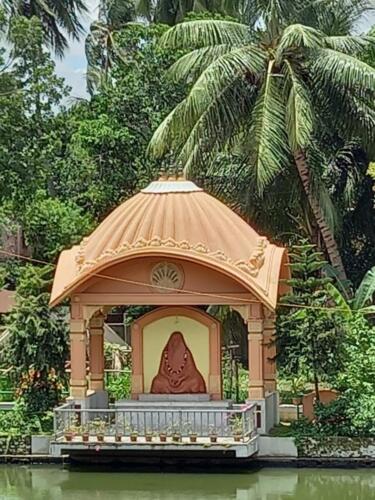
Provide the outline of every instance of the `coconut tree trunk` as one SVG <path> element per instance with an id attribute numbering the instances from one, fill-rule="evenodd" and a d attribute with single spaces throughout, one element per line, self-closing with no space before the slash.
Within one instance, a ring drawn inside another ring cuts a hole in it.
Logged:
<path id="1" fill-rule="evenodd" d="M 345 269 L 340 255 L 339 248 L 332 231 L 326 221 L 324 215 L 318 202 L 311 191 L 310 175 L 307 162 L 306 156 L 303 151 L 299 150 L 294 153 L 294 158 L 301 181 L 317 224 L 331 263 L 336 270 L 338 274 L 339 279 L 343 281 L 347 280 Z"/>

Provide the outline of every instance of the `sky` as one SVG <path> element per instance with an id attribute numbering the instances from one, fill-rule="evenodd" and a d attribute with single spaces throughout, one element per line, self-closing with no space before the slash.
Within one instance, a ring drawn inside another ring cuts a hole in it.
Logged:
<path id="1" fill-rule="evenodd" d="M 66 82 L 72 89 L 71 93 L 72 97 L 87 97 L 86 86 L 86 69 L 85 46 L 85 35 L 83 35 L 79 41 L 69 42 L 69 47 L 63 59 L 57 58 L 55 60 L 57 74 L 65 78 Z M 90 25 L 90 23 L 98 16 L 98 0 L 86 0 L 89 11 L 82 21 L 82 23 L 87 33 Z"/>
<path id="2" fill-rule="evenodd" d="M 72 88 L 71 95 L 74 98 L 86 98 L 88 95 L 86 89 L 86 75 L 85 40 L 85 36 L 82 36 L 80 41 L 70 42 L 70 46 L 63 59 L 56 59 L 56 71 L 58 75 L 64 77 L 67 84 Z M 87 33 L 91 22 L 98 16 L 98 6 L 99 0 L 86 0 L 89 11 L 88 13 L 82 21 Z M 375 24 L 375 13 L 362 20 L 358 27 L 358 31 L 362 32 L 367 30 L 371 25 Z"/>

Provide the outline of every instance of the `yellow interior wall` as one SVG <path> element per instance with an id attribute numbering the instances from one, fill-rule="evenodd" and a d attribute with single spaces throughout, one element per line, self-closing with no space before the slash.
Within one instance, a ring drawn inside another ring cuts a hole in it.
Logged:
<path id="1" fill-rule="evenodd" d="M 208 390 L 209 370 L 209 331 L 208 327 L 193 319 L 182 316 L 171 316 L 156 320 L 156 321 L 147 325 L 143 331 L 143 356 L 144 378 L 144 392 L 149 394 L 151 387 L 152 381 L 159 369 L 162 351 L 167 343 L 171 334 L 177 330 L 182 333 L 186 343 L 193 355 L 197 367 L 204 379 Z"/>

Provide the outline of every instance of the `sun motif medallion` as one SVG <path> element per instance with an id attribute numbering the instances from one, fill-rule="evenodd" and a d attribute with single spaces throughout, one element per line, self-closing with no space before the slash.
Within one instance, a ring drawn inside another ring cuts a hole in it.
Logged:
<path id="1" fill-rule="evenodd" d="M 184 280 L 184 274 L 182 269 L 177 265 L 173 263 L 167 262 L 162 262 L 157 264 L 152 268 L 150 282 L 155 287 L 161 287 L 155 290 L 160 293 L 173 293 L 174 290 L 179 290 L 182 288 Z"/>

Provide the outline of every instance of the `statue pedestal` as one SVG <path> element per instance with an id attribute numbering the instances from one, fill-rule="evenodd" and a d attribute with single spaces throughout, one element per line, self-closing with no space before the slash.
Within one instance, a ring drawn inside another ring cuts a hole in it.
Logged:
<path id="1" fill-rule="evenodd" d="M 173 402 L 186 402 L 190 403 L 195 402 L 210 402 L 210 394 L 139 394 L 138 401 L 145 402 L 166 402 L 164 401 Z"/>

